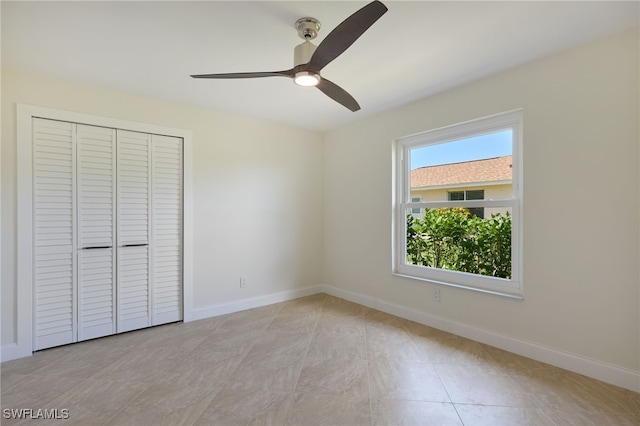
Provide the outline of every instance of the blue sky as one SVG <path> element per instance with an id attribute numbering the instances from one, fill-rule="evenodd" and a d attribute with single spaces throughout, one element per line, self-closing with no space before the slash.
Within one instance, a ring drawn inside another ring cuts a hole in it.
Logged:
<path id="1" fill-rule="evenodd" d="M 411 150 L 411 169 L 427 166 L 445 164 L 489 158 L 507 155 L 511 155 L 512 151 L 512 142 L 511 129 L 499 132 L 481 136 L 414 149 Z"/>

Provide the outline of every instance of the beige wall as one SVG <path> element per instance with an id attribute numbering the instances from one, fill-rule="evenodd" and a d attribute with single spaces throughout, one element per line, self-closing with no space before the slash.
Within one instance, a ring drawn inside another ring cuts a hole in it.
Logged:
<path id="1" fill-rule="evenodd" d="M 343 290 L 506 337 L 629 371 L 640 373 L 639 210 L 639 33 L 635 31 L 562 53 L 328 132 L 325 143 L 325 283 Z M 392 139 L 517 108 L 524 108 L 523 164 L 524 220 L 523 242 L 524 301 L 448 287 L 441 288 L 441 302 L 432 301 L 430 284 L 392 275 Z M 598 206 L 616 206 L 606 216 Z M 352 211 L 366 211 L 367 215 L 351 215 Z"/>
<path id="2" fill-rule="evenodd" d="M 2 246 L 1 251 L 2 259 L 2 345 L 15 342 L 16 286 L 25 284 L 16 282 L 16 102 L 185 129 L 193 130 L 194 256 L 194 304 L 197 309 L 321 284 L 322 230 L 322 163 L 317 161 L 322 155 L 322 134 L 269 122 L 249 119 L 225 113 L 182 105 L 76 84 L 61 80 L 2 69 L 2 204 Z M 247 287 L 239 288 L 240 275 L 247 278 Z M 318 197 L 309 197 L 310 192 Z"/>

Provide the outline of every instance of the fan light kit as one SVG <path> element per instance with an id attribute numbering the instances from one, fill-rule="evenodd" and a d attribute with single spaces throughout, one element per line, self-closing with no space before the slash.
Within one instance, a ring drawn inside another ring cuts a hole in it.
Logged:
<path id="1" fill-rule="evenodd" d="M 296 73 L 294 78 L 294 82 L 300 86 L 307 87 L 315 86 L 319 84 L 320 80 L 320 76 L 314 73 L 306 71 L 301 71 Z"/>
<path id="2" fill-rule="evenodd" d="M 288 70 L 268 72 L 254 72 L 192 75 L 193 78 L 224 79 L 247 78 L 255 78 L 281 76 L 292 78 L 297 85 L 307 87 L 315 86 L 325 94 L 337 102 L 354 112 L 361 108 L 355 99 L 343 89 L 320 75 L 322 69 L 346 50 L 372 25 L 388 10 L 381 2 L 376 0 L 370 3 L 347 18 L 325 37 L 319 45 L 315 46 L 311 41 L 316 38 L 321 27 L 320 23 L 316 18 L 306 17 L 296 20 L 295 27 L 299 36 L 305 41 L 294 48 L 294 67 Z"/>

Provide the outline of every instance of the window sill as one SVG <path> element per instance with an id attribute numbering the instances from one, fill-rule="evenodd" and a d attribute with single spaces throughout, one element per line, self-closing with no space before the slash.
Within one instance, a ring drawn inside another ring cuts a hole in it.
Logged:
<path id="1" fill-rule="evenodd" d="M 494 295 L 517 300 L 524 300 L 523 295 L 492 290 L 485 289 L 457 284 L 419 277 L 413 275 L 409 275 L 395 272 L 392 272 L 392 275 L 398 277 L 411 279 L 426 282 L 431 284 L 448 286 L 482 293 L 487 294 Z"/>

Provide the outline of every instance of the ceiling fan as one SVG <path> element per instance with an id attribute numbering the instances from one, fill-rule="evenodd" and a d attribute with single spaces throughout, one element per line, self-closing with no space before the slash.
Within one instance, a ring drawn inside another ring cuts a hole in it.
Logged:
<path id="1" fill-rule="evenodd" d="M 320 71 L 348 48 L 374 23 L 388 10 L 381 2 L 376 0 L 365 6 L 347 18 L 325 37 L 323 41 L 317 46 L 311 43 L 320 29 L 320 23 L 316 18 L 307 17 L 299 19 L 295 24 L 299 37 L 306 41 L 294 48 L 294 68 L 282 71 L 210 74 L 190 75 L 194 78 L 225 79 L 270 77 L 279 76 L 292 78 L 297 85 L 304 86 L 315 86 L 325 94 L 337 102 L 354 112 L 361 108 L 355 99 L 343 89 L 334 83 L 320 76 Z"/>

